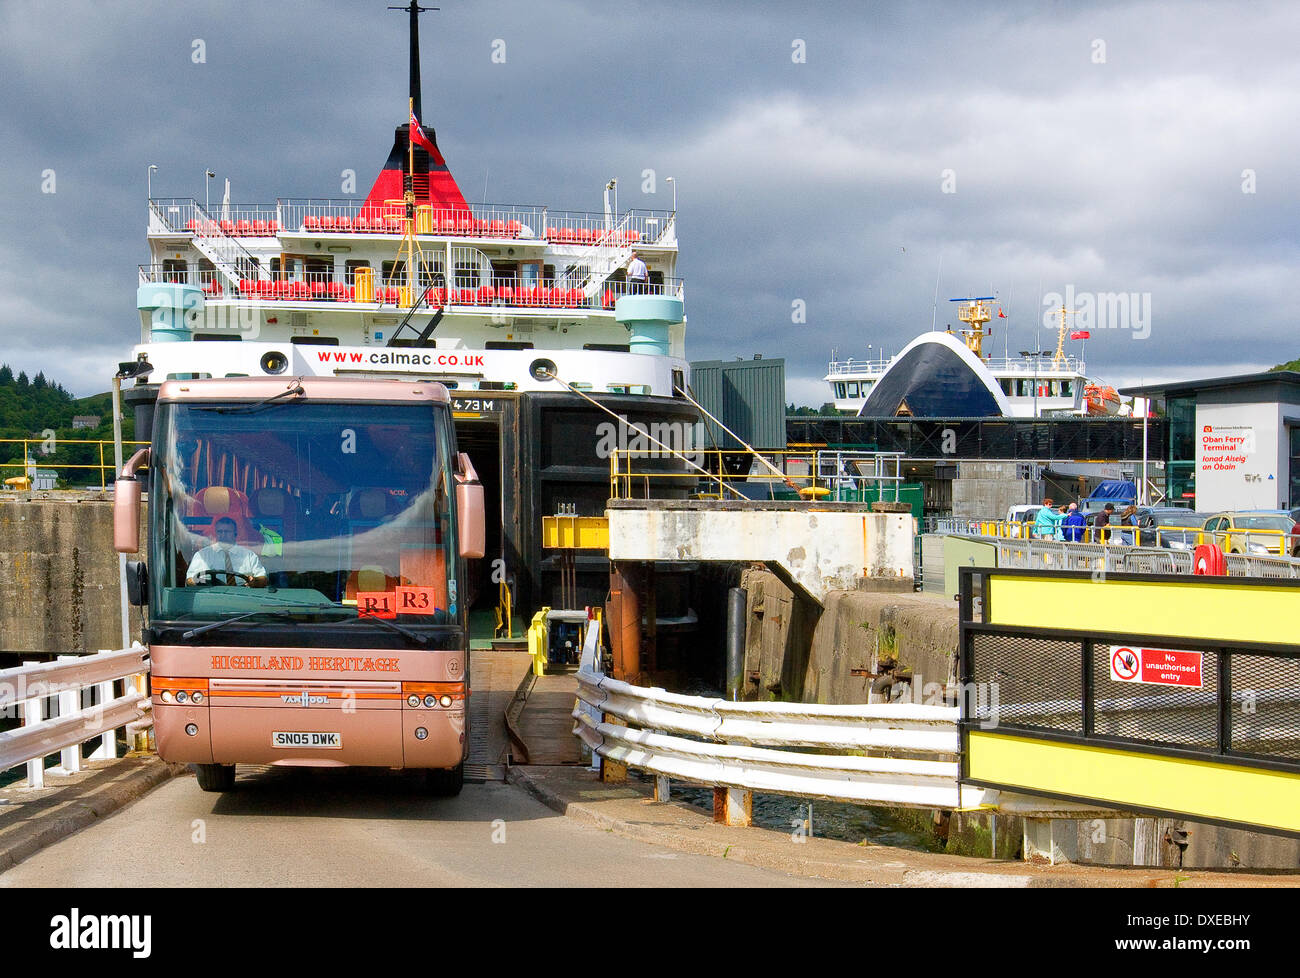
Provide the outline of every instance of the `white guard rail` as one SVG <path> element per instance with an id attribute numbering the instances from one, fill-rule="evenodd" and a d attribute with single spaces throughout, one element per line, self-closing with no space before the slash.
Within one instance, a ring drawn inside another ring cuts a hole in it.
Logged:
<path id="1" fill-rule="evenodd" d="M 61 774 L 81 771 L 82 744 L 98 736 L 103 738 L 93 758 L 112 758 L 116 756 L 115 730 L 128 725 L 140 725 L 152 706 L 140 686 L 128 682 L 123 695 L 114 697 L 113 682 L 148 673 L 148 651 L 138 644 L 128 649 L 76 656 L 61 656 L 56 662 L 32 663 L 0 671 L 0 716 L 12 716 L 16 707 L 21 707 L 23 727 L 0 733 L 0 772 L 27 762 L 29 787 L 44 787 L 44 757 L 57 752 L 61 753 Z M 47 719 L 47 700 L 52 704 Z"/>
<path id="2" fill-rule="evenodd" d="M 599 756 L 658 775 L 711 785 L 829 800 L 951 810 L 979 806 L 984 791 L 958 785 L 958 708 L 906 704 L 828 705 L 780 703 L 747 703 L 669 693 L 661 689 L 637 687 L 584 669 L 578 673 L 579 701 L 574 708 L 574 732 Z M 594 719 L 583 707 L 584 702 L 600 715 L 622 719 L 624 724 Z M 832 753 L 809 753 L 772 747 L 815 748 Z M 876 751 L 905 756 L 860 756 L 856 751 Z"/>

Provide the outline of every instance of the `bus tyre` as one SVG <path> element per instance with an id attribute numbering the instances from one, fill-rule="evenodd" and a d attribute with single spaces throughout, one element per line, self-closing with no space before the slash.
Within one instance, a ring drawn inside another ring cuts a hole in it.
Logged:
<path id="1" fill-rule="evenodd" d="M 198 784 L 202 790 L 220 792 L 233 789 L 235 783 L 236 765 L 206 764 L 198 764 L 194 766 Z"/>
<path id="2" fill-rule="evenodd" d="M 452 797 L 458 795 L 462 789 L 464 772 L 462 763 L 451 769 L 433 769 L 426 771 L 426 783 L 429 793 L 438 797 Z"/>

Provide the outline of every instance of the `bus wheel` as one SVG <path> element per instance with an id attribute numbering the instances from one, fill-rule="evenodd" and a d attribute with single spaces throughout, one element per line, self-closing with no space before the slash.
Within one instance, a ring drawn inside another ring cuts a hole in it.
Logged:
<path id="1" fill-rule="evenodd" d="M 433 769 L 426 771 L 426 783 L 428 791 L 432 794 L 439 797 L 452 797 L 458 795 L 462 789 L 464 772 L 462 763 L 451 769 Z"/>
<path id="2" fill-rule="evenodd" d="M 206 764 L 198 764 L 194 766 L 199 787 L 204 791 L 217 792 L 227 791 L 233 789 L 235 783 L 236 765 Z"/>

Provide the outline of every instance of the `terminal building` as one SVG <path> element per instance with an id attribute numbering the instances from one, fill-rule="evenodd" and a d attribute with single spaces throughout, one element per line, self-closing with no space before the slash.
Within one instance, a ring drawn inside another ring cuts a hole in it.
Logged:
<path id="1" fill-rule="evenodd" d="M 1121 395 L 1149 398 L 1156 414 L 1167 419 L 1161 433 L 1165 443 L 1151 452 L 1165 458 L 1166 496 L 1170 501 L 1185 501 L 1200 511 L 1300 508 L 1300 371 L 1270 371 L 1258 373 L 1122 389 Z"/>

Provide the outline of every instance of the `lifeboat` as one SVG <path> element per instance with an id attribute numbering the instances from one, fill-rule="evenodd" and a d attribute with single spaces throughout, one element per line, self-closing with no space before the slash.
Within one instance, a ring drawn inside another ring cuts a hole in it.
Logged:
<path id="1" fill-rule="evenodd" d="M 1106 385 L 1089 384 L 1085 386 L 1084 393 L 1088 416 L 1112 416 L 1117 414 L 1121 404 L 1119 396 L 1113 387 Z"/>

